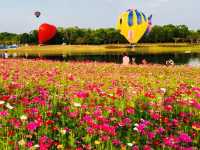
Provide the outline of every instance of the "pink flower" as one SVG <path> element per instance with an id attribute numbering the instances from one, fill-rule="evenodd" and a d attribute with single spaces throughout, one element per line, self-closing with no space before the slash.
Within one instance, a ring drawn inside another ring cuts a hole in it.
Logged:
<path id="1" fill-rule="evenodd" d="M 98 108 L 94 111 L 93 115 L 96 117 L 102 115 L 102 110 Z"/>
<path id="2" fill-rule="evenodd" d="M 75 79 L 75 78 L 72 74 L 68 74 L 68 79 L 72 81 L 76 80 Z"/>
<path id="3" fill-rule="evenodd" d="M 38 126 L 37 123 L 33 122 L 32 122 L 28 123 L 28 125 L 26 126 L 27 130 L 30 130 L 28 131 L 32 132 L 37 129 Z"/>
<path id="4" fill-rule="evenodd" d="M 164 128 L 161 127 L 157 129 L 156 132 L 157 134 L 161 134 L 165 131 Z"/>
<path id="5" fill-rule="evenodd" d="M 122 97 L 124 95 L 123 90 L 124 89 L 117 88 L 116 94 L 118 97 Z"/>
<path id="6" fill-rule="evenodd" d="M 166 105 L 164 108 L 165 110 L 169 112 L 172 111 L 173 107 L 170 105 Z"/>
<path id="7" fill-rule="evenodd" d="M 11 120 L 9 121 L 11 125 L 15 127 L 15 128 L 19 128 L 21 126 L 21 122 L 15 118 L 11 118 L 13 119 L 9 119 Z"/>
<path id="8" fill-rule="evenodd" d="M 196 96 L 198 98 L 200 98 L 200 93 L 197 93 Z"/>
<path id="9" fill-rule="evenodd" d="M 160 114 L 156 113 L 151 113 L 150 115 L 152 119 L 157 120 L 161 119 L 160 118 Z"/>
<path id="10" fill-rule="evenodd" d="M 88 128 L 87 129 L 88 134 L 92 135 L 93 134 L 95 133 L 95 129 L 94 129 L 90 127 Z"/>
<path id="11" fill-rule="evenodd" d="M 192 89 L 193 91 L 198 93 L 199 91 L 200 93 L 200 88 L 198 87 L 193 87 Z"/>
<path id="12" fill-rule="evenodd" d="M 153 132 L 149 132 L 148 134 L 148 138 L 151 139 L 155 138 L 156 134 Z"/>
<path id="13" fill-rule="evenodd" d="M 112 144 L 116 146 L 117 146 L 121 145 L 121 141 L 117 139 L 113 139 L 115 140 L 112 140 Z"/>
<path id="14" fill-rule="evenodd" d="M 53 140 L 49 138 L 46 136 L 42 136 L 41 138 L 40 136 L 39 142 L 40 150 L 49 150 L 47 149 L 51 148 L 52 143 L 53 145 Z"/>
<path id="15" fill-rule="evenodd" d="M 133 146 L 132 150 L 139 150 L 139 148 L 136 144 L 135 146 Z"/>
<path id="16" fill-rule="evenodd" d="M 200 103 L 196 103 L 195 106 L 196 109 L 200 110 Z"/>
<path id="17" fill-rule="evenodd" d="M 130 118 L 126 118 L 122 120 L 123 123 L 127 125 L 130 125 L 132 121 L 131 120 Z"/>
<path id="18" fill-rule="evenodd" d="M 169 97 L 164 100 L 166 104 L 167 102 L 168 104 L 173 102 L 174 101 L 174 97 Z"/>
<path id="19" fill-rule="evenodd" d="M 163 139 L 164 144 L 171 147 L 177 146 L 175 145 L 179 142 L 178 138 L 176 138 L 172 136 L 168 137 L 167 137 Z"/>
<path id="20" fill-rule="evenodd" d="M 85 91 L 80 91 L 76 93 L 76 96 L 79 98 L 84 99 L 88 97 L 89 95 L 89 93 Z"/>
<path id="21" fill-rule="evenodd" d="M 143 150 L 151 150 L 151 147 L 149 145 L 145 145 L 143 148 Z"/>
<path id="22" fill-rule="evenodd" d="M 100 140 L 101 138 L 101 141 L 105 142 L 109 140 L 111 138 L 109 136 L 105 135 L 103 136 L 101 136 Z"/>
<path id="23" fill-rule="evenodd" d="M 0 116 L 4 117 L 7 116 L 8 116 L 8 111 L 0 111 Z"/>
<path id="24" fill-rule="evenodd" d="M 126 110 L 127 114 L 134 114 L 135 112 L 136 111 L 132 108 L 127 108 Z"/>
<path id="25" fill-rule="evenodd" d="M 69 112 L 68 116 L 71 118 L 76 118 L 78 116 L 78 112 Z"/>
<path id="26" fill-rule="evenodd" d="M 30 141 L 26 143 L 26 147 L 31 148 L 33 145 L 33 141 Z"/>
<path id="27" fill-rule="evenodd" d="M 187 135 L 189 134 L 186 133 L 181 133 L 178 138 L 179 138 L 180 142 L 189 143 L 193 142 L 192 141 L 191 137 Z"/>

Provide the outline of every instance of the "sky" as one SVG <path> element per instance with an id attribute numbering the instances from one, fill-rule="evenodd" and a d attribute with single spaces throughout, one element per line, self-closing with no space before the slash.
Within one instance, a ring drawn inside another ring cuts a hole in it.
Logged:
<path id="1" fill-rule="evenodd" d="M 185 24 L 191 29 L 195 30 L 200 28 L 200 17 L 199 13 L 200 5 L 200 0 L 1 0 L 0 5 L 0 32 L 9 32 L 18 33 L 29 32 L 32 30 L 37 29 L 40 24 L 45 23 L 53 24 L 59 27 L 66 27 L 77 26 L 83 28 L 100 28 L 115 27 L 118 15 L 122 12 L 130 8 L 134 8 L 145 13 L 148 16 L 153 13 L 153 18 L 152 20 L 154 25 L 174 24 L 176 25 L 181 24 Z M 39 19 L 34 16 L 35 11 L 41 11 L 41 16 Z"/>

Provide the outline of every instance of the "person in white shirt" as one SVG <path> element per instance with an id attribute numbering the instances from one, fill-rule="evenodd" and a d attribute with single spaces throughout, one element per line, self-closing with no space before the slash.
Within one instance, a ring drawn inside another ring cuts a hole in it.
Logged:
<path id="1" fill-rule="evenodd" d="M 7 59 L 8 57 L 8 55 L 7 50 L 4 54 L 4 58 Z"/>
<path id="2" fill-rule="evenodd" d="M 129 65 L 130 61 L 130 60 L 126 53 L 124 53 L 123 56 L 123 65 Z"/>

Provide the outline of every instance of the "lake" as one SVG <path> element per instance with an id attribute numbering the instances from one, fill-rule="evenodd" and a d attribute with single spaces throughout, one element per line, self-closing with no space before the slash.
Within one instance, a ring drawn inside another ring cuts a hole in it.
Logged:
<path id="1" fill-rule="evenodd" d="M 135 63 L 137 64 L 141 64 L 143 59 L 145 59 L 148 63 L 159 64 L 166 64 L 166 61 L 170 59 L 172 59 L 176 65 L 185 65 L 196 66 L 200 66 L 200 53 L 192 53 L 188 52 L 182 53 L 160 53 L 156 54 L 146 53 L 140 53 L 129 51 L 127 51 L 128 57 L 129 55 L 130 60 L 135 59 Z M 109 52 L 107 53 L 92 53 L 94 54 L 89 53 L 75 54 L 71 55 L 67 54 L 62 54 L 46 55 L 42 55 L 42 56 L 39 54 L 35 55 L 25 54 L 12 54 L 12 56 L 19 58 L 25 58 L 29 59 L 42 58 L 51 60 L 68 61 L 92 61 L 105 62 L 122 63 L 123 53 L 124 52 Z"/>

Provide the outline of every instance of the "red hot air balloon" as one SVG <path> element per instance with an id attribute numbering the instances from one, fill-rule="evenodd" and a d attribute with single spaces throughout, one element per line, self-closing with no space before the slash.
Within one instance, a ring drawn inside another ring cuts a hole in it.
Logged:
<path id="1" fill-rule="evenodd" d="M 50 25 L 50 24 L 45 23 L 41 25 L 40 24 L 38 35 L 38 40 L 39 44 L 43 44 L 47 42 L 53 38 L 55 36 L 56 32 L 57 31 L 55 26 L 54 25 Z"/>

